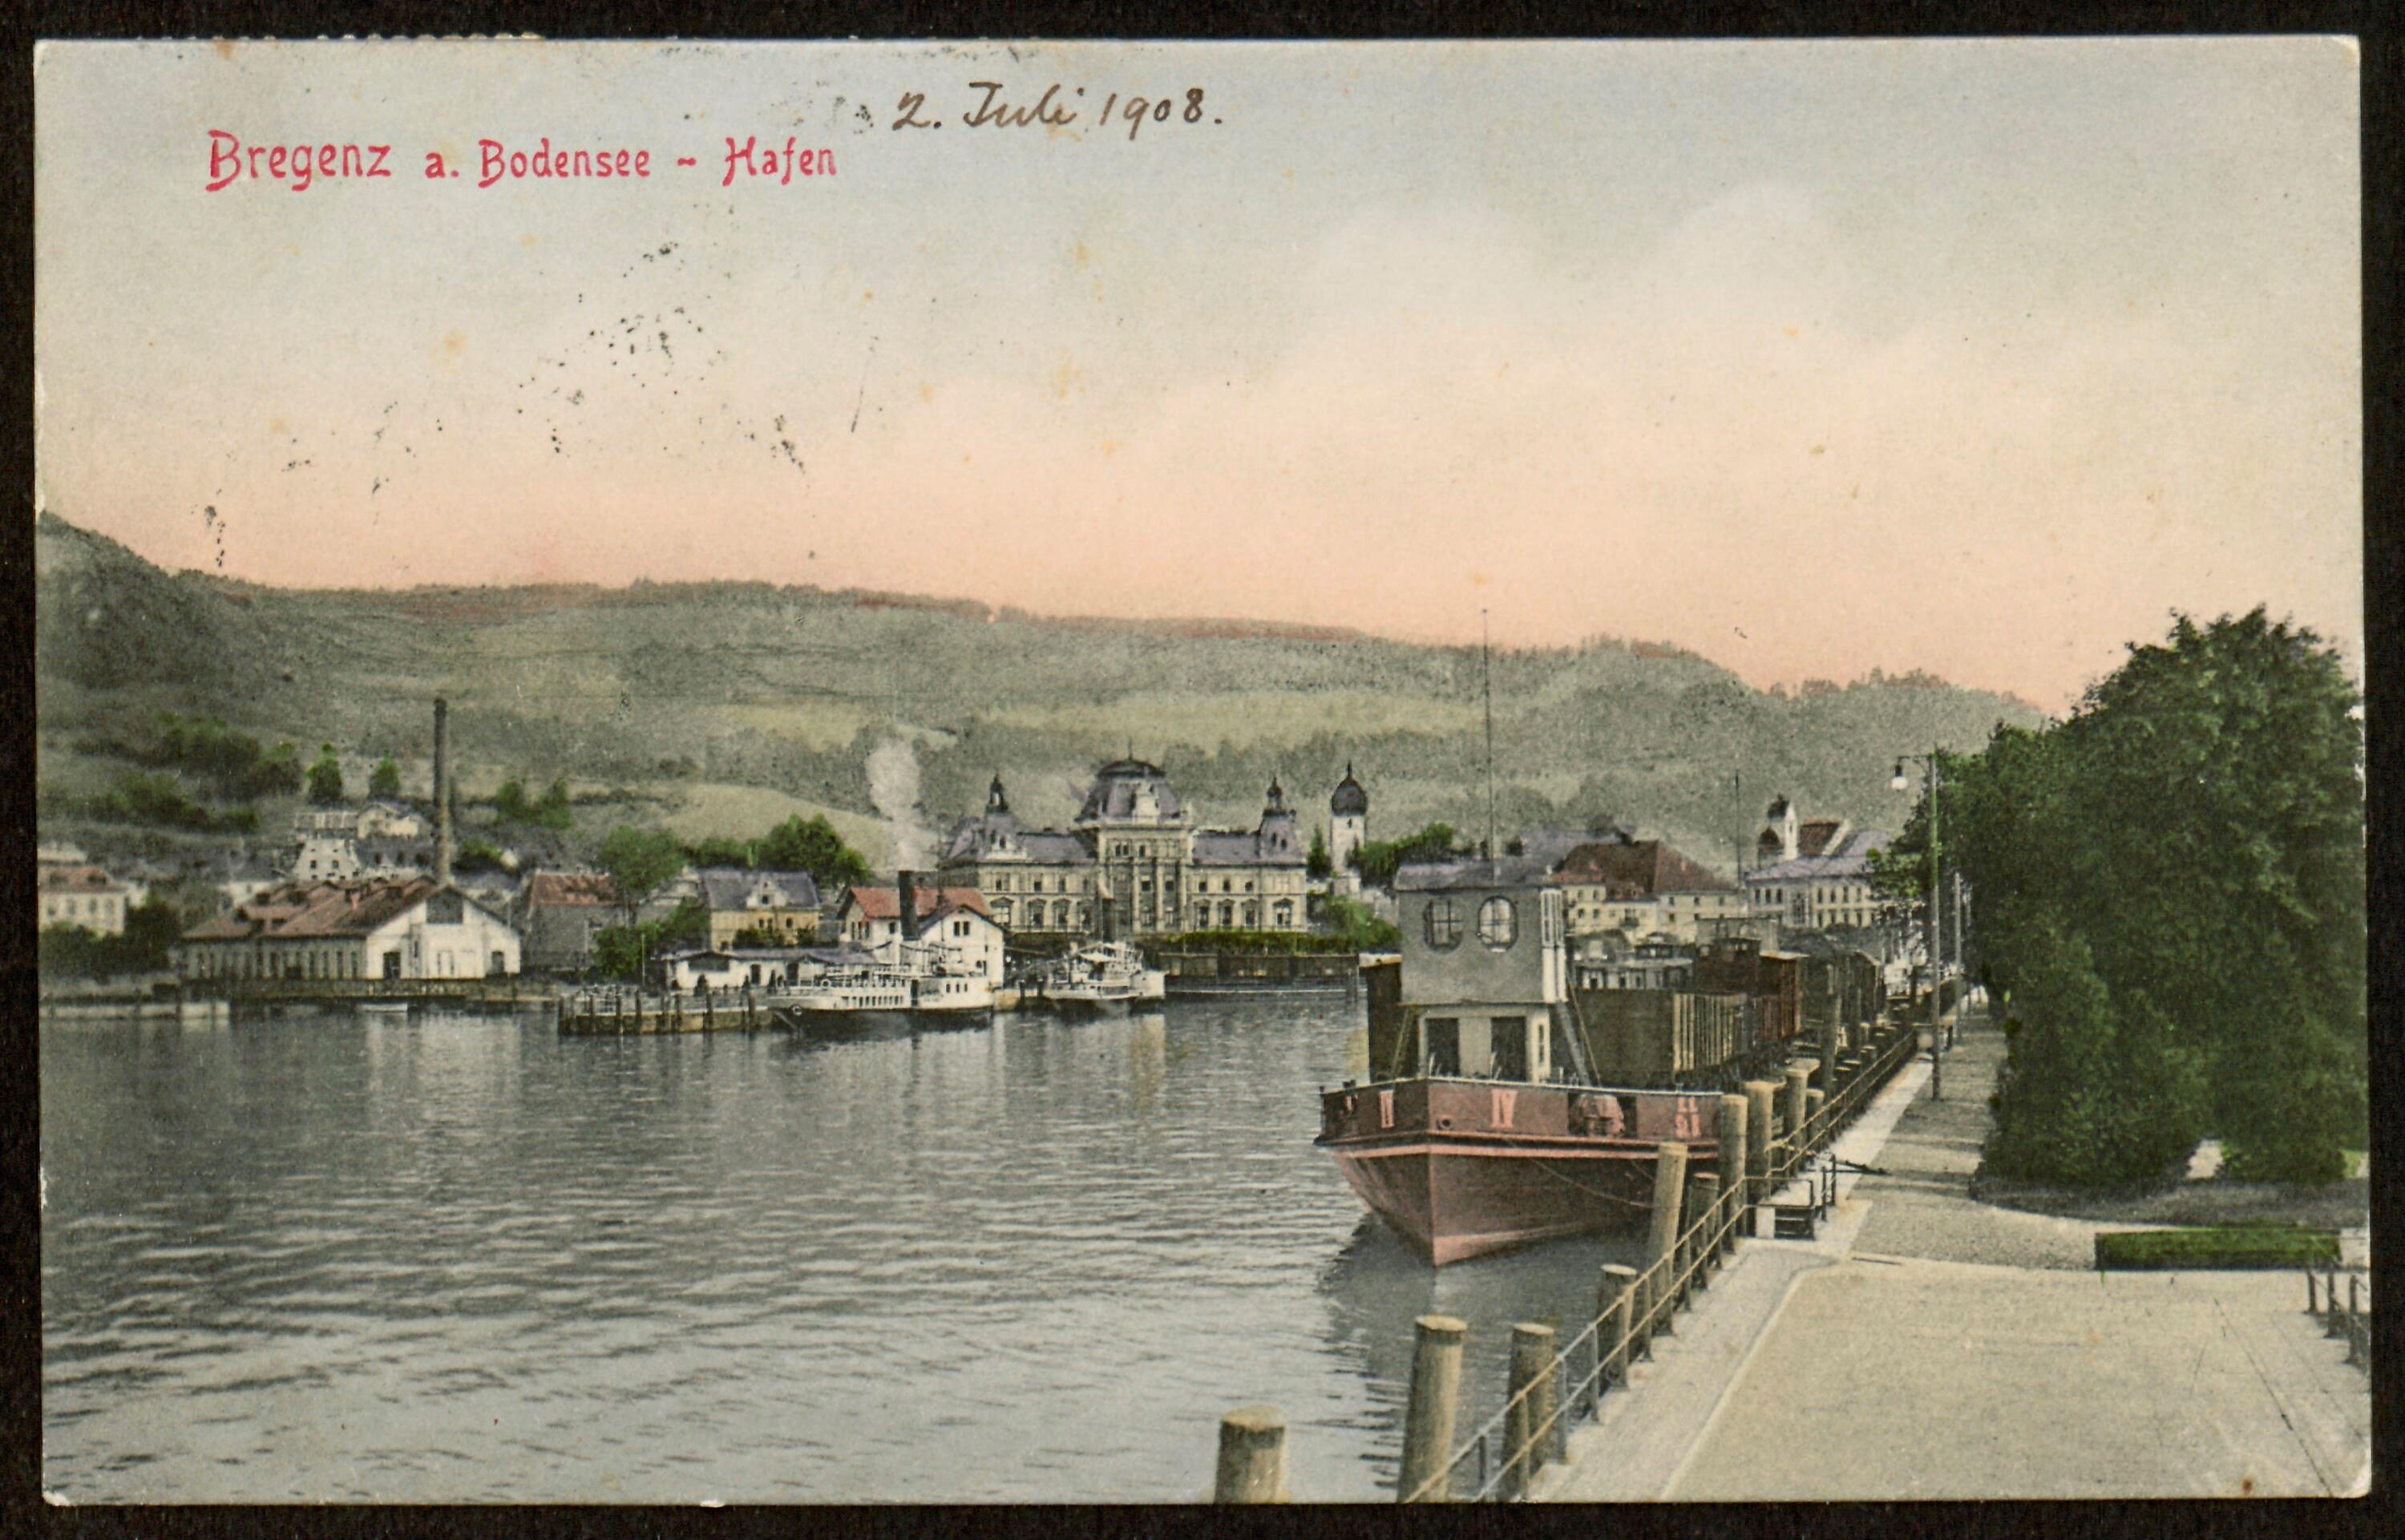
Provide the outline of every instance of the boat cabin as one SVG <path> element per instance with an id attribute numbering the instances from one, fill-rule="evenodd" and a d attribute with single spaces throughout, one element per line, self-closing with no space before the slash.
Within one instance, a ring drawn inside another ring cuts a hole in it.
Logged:
<path id="1" fill-rule="evenodd" d="M 1564 896 L 1535 861 L 1506 858 L 1405 867 L 1396 879 L 1400 936 L 1399 967 L 1371 969 L 1371 1075 L 1374 1080 L 1427 1076 L 1542 1082 L 1582 1079 L 1583 1055 L 1567 1019 L 1568 986 Z"/>

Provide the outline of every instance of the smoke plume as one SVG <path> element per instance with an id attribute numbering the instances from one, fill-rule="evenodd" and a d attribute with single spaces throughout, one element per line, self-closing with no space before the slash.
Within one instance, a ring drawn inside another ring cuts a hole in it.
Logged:
<path id="1" fill-rule="evenodd" d="M 924 822 L 921 803 L 921 775 L 914 750 L 907 740 L 893 737 L 879 745 L 868 756 L 865 766 L 873 806 L 889 823 L 897 869 L 922 869 L 932 865 L 934 840 Z"/>

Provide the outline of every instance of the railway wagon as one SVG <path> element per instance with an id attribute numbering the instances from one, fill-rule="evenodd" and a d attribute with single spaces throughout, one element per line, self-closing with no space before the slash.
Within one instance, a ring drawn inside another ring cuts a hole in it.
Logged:
<path id="1" fill-rule="evenodd" d="M 1753 1049 L 1751 1014 L 1745 996 L 1659 989 L 1574 991 L 1573 1001 L 1596 1073 L 1606 1083 L 1645 1087 L 1696 1087 L 1716 1085 L 1734 1079 L 1734 1067 Z"/>
<path id="2" fill-rule="evenodd" d="M 1754 1046 L 1765 1048 L 1792 1043 L 1804 1034 L 1804 966 L 1807 959 L 1798 954 L 1763 951 L 1758 941 L 1749 938 L 1725 938 L 1713 941 L 1696 962 L 1694 983 L 1698 993 L 1742 995 L 1756 1000 Z"/>

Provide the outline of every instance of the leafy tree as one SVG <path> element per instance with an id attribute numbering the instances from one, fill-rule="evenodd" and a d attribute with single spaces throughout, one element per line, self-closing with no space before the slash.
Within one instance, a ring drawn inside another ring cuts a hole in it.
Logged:
<path id="1" fill-rule="evenodd" d="M 1348 948 L 1360 951 L 1385 951 L 1399 946 L 1399 933 L 1395 925 L 1380 917 L 1368 904 L 1338 894 L 1327 899 L 1326 913 L 1331 933 Z"/>
<path id="2" fill-rule="evenodd" d="M 594 971 L 606 978 L 639 982 L 650 958 L 671 947 L 699 944 L 707 940 L 709 925 L 707 908 L 696 901 L 686 900 L 664 919 L 605 928 L 596 934 Z"/>
<path id="3" fill-rule="evenodd" d="M 607 837 L 598 854 L 598 863 L 614 882 L 629 924 L 644 900 L 681 870 L 685 862 L 682 844 L 668 832 L 620 826 Z"/>
<path id="4" fill-rule="evenodd" d="M 666 918 L 654 923 L 658 925 L 657 940 L 662 946 L 699 945 L 708 941 L 710 931 L 709 910 L 696 898 L 682 901 Z"/>
<path id="5" fill-rule="evenodd" d="M 131 744 L 106 743 L 101 747 L 145 764 L 178 770 L 205 781 L 218 796 L 240 800 L 268 795 L 288 795 L 302 789 L 302 778 L 296 749 L 288 742 L 267 751 L 255 737 L 231 729 L 221 719 L 199 715 L 186 717 L 163 711 L 152 718 L 147 742 Z"/>
<path id="6" fill-rule="evenodd" d="M 471 840 L 462 846 L 454 859 L 454 871 L 462 875 L 507 869 L 507 864 L 500 851 L 487 842 Z"/>
<path id="7" fill-rule="evenodd" d="M 2157 1151 L 2116 1118 L 2150 1118 L 2173 1138 L 2218 1131 L 2230 1150 L 2232 1173 L 2308 1181 L 2337 1171 L 2338 1150 L 2367 1126 L 2365 836 L 2359 700 L 2336 655 L 2310 631 L 2270 621 L 2262 610 L 2201 625 L 2177 616 L 2166 644 L 2140 646 L 2060 724 L 2036 731 L 1999 728 L 1983 755 L 1942 757 L 1940 825 L 1947 865 L 1967 873 L 1982 973 L 2019 1022 L 1999 1098 L 1998 1168 L 2010 1175 L 2039 1171 L 2046 1131 L 2092 1160 L 2091 1182 L 2139 1180 Z M 1902 895 L 1918 889 L 1928 849 L 1926 808 L 1917 811 L 1880 870 L 1882 890 Z M 2105 1082 L 2074 1096 L 2048 1067 L 2075 1054 Z M 2086 957 L 2094 990 L 2063 980 L 2072 953 Z"/>
<path id="8" fill-rule="evenodd" d="M 1367 884 L 1389 888 L 1401 865 L 1446 860 L 1459 854 L 1455 827 L 1446 823 L 1432 823 L 1399 841 L 1365 841 L 1352 853 L 1352 860 Z"/>
<path id="9" fill-rule="evenodd" d="M 2201 1062 L 2177 1045 L 2167 1023 L 2142 996 L 2117 1008 L 2084 940 L 2049 914 L 2022 930 L 2031 954 L 2007 1022 L 2009 1061 L 1995 1100 L 1996 1124 L 1987 1154 L 1994 1168 L 2010 1176 L 2071 1185 L 2128 1187 L 2158 1184 L 2179 1166 L 2201 1137 Z"/>
<path id="10" fill-rule="evenodd" d="M 176 776 L 149 771 L 120 776 L 107 792 L 85 800 L 52 795 L 59 811 L 79 811 L 86 815 L 112 822 L 144 824 L 198 830 L 254 831 L 258 821 L 255 810 L 246 807 L 216 811 L 192 799 Z"/>
<path id="11" fill-rule="evenodd" d="M 37 967 L 43 974 L 54 977 L 107 978 L 165 970 L 171 962 L 170 949 L 180 938 L 182 925 L 179 913 L 165 901 L 154 898 L 128 910 L 124 933 L 118 936 L 99 936 L 77 926 L 57 924 L 42 930 L 37 940 Z"/>
<path id="12" fill-rule="evenodd" d="M 694 866 L 703 868 L 750 868 L 752 864 L 753 841 L 714 835 L 686 847 L 688 857 Z"/>
<path id="13" fill-rule="evenodd" d="M 338 804 L 344 800 L 345 793 L 341 766 L 331 743 L 321 745 L 320 754 L 308 769 L 306 775 L 306 795 L 310 802 L 321 805 Z"/>
<path id="14" fill-rule="evenodd" d="M 496 793 L 494 801 L 497 816 L 501 820 L 514 822 L 527 822 L 530 811 L 522 782 L 513 778 L 504 782 Z"/>
<path id="15" fill-rule="evenodd" d="M 373 798 L 398 798 L 401 793 L 401 770 L 395 759 L 388 756 L 380 759 L 373 769 L 368 784 L 369 795 Z"/>
<path id="16" fill-rule="evenodd" d="M 738 930 L 732 939 L 732 946 L 746 948 L 760 948 L 783 946 L 787 940 L 766 926 L 751 925 Z"/>
<path id="17" fill-rule="evenodd" d="M 565 832 L 574 826 L 571 798 L 564 778 L 554 780 L 532 808 L 527 820 L 541 827 Z"/>
<path id="18" fill-rule="evenodd" d="M 1331 874 L 1332 863 L 1323 827 L 1315 826 L 1306 855 L 1306 875 L 1313 879 L 1324 879 Z"/>
<path id="19" fill-rule="evenodd" d="M 796 813 L 775 827 L 758 844 L 753 854 L 757 866 L 769 870 L 809 870 L 823 891 L 869 881 L 872 872 L 865 858 L 850 847 L 823 814 L 804 820 Z"/>

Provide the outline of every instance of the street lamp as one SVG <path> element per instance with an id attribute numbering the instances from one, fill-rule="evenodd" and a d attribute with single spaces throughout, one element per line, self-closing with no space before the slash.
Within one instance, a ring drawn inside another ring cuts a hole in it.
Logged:
<path id="1" fill-rule="evenodd" d="M 1901 791 L 1908 788 L 1905 766 L 1909 759 L 1925 765 L 1930 869 L 1924 946 L 1931 976 L 1931 1099 L 1942 1099 L 1941 1016 L 1942 987 L 1940 887 L 1937 793 L 1940 782 L 1937 750 L 1925 755 L 1899 756 L 1890 783 L 1892 790 Z"/>

